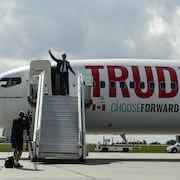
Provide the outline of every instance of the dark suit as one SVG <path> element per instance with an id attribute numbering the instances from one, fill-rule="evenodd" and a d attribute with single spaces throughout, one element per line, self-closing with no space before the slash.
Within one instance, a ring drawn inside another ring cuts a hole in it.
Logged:
<path id="1" fill-rule="evenodd" d="M 68 72 L 69 68 L 70 70 L 73 74 L 75 74 L 71 66 L 70 65 L 69 61 L 65 60 L 58 59 L 53 56 L 51 52 L 49 52 L 50 55 L 52 59 L 56 61 L 57 63 L 57 72 L 60 76 L 60 95 L 65 95 L 67 94 L 68 96 L 69 92 L 69 78 Z"/>

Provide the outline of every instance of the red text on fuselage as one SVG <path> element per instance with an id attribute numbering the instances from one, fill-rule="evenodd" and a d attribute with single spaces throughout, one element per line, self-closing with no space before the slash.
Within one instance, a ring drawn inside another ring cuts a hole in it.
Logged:
<path id="1" fill-rule="evenodd" d="M 122 92 L 122 96 L 126 98 L 130 98 L 131 96 L 129 89 L 129 86 L 125 86 L 124 88 L 119 88 L 119 89 L 115 86 L 113 89 L 110 85 L 111 82 L 115 82 L 115 84 L 118 82 L 126 82 L 129 78 L 133 78 L 132 81 L 133 81 L 135 85 L 134 87 L 134 91 L 137 97 L 142 98 L 149 98 L 153 96 L 154 94 L 155 88 L 153 88 L 148 84 L 153 83 L 158 87 L 158 97 L 161 98 L 170 98 L 175 97 L 178 93 L 178 79 L 176 70 L 172 67 L 162 66 L 157 66 L 153 67 L 149 66 L 130 66 L 130 68 L 128 68 L 124 66 L 104 66 L 100 65 L 98 66 L 85 66 L 85 69 L 90 70 L 95 85 L 93 88 L 93 97 L 99 97 L 101 96 L 100 77 L 100 71 L 107 71 L 104 73 L 107 73 L 109 86 L 108 87 L 109 93 L 109 97 L 113 98 L 117 96 L 117 90 L 119 90 Z M 163 82 L 165 85 L 168 81 L 166 79 L 167 75 L 170 80 L 169 84 L 174 84 L 174 87 L 167 91 L 165 87 L 163 88 L 161 87 Z M 143 90 L 139 85 L 141 82 L 141 77 L 145 77 L 146 81 L 146 91 Z M 141 74 L 140 69 L 141 67 L 145 73 Z M 120 75 L 115 74 L 118 70 Z M 130 72 L 131 70 L 132 77 L 130 77 Z M 155 75 L 157 78 L 157 80 L 155 80 Z M 154 67 L 154 71 L 153 73 L 153 69 Z"/>

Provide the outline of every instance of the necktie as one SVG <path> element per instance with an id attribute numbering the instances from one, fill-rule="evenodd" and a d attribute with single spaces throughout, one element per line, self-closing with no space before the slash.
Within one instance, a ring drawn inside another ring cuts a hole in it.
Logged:
<path id="1" fill-rule="evenodd" d="M 60 70 L 61 72 L 65 72 L 64 68 L 65 64 L 64 60 L 61 65 Z"/>

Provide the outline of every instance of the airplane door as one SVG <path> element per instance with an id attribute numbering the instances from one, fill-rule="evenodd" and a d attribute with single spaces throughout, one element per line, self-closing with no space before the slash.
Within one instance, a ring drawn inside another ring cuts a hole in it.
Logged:
<path id="1" fill-rule="evenodd" d="M 45 73 L 45 94 L 53 95 L 52 94 L 51 77 L 51 65 L 49 61 L 47 60 L 34 60 L 36 61 L 31 61 L 30 66 L 29 83 L 29 87 L 28 100 L 32 106 L 34 102 L 35 104 L 37 97 L 38 84 L 39 78 L 39 74 L 44 71 Z"/>

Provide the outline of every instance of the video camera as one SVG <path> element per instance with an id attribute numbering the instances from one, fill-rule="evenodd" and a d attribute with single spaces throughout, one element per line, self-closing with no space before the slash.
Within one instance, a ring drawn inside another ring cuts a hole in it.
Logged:
<path id="1" fill-rule="evenodd" d="M 28 150 L 29 141 L 31 141 L 31 137 L 32 138 L 29 130 L 31 126 L 32 120 L 32 112 L 28 110 L 24 115 L 23 119 L 23 123 L 26 130 L 27 134 L 26 134 L 28 138 L 26 140 L 26 150 Z M 32 150 L 32 147 L 31 148 Z"/>
<path id="2" fill-rule="evenodd" d="M 24 125 L 27 130 L 30 128 L 32 121 L 32 112 L 28 110 L 24 115 L 23 122 Z"/>

